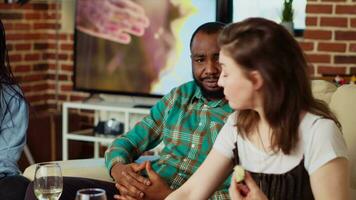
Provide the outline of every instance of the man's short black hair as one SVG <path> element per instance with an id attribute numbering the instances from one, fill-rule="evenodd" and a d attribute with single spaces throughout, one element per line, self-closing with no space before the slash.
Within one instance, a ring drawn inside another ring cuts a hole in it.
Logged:
<path id="1" fill-rule="evenodd" d="M 195 35 L 199 32 L 201 32 L 209 34 L 214 34 L 219 32 L 224 28 L 225 24 L 220 22 L 208 22 L 201 25 L 193 32 L 190 42 L 190 48 L 191 50 L 193 40 L 194 40 Z"/>

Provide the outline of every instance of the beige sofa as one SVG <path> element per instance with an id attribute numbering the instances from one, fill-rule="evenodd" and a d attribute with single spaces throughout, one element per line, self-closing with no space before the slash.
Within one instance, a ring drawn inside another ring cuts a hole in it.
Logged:
<path id="1" fill-rule="evenodd" d="M 335 114 L 340 122 L 342 126 L 342 131 L 348 147 L 349 153 L 351 175 L 350 180 L 351 193 L 352 199 L 356 199 L 356 85 L 352 84 L 347 84 L 342 86 L 338 88 L 334 85 L 326 81 L 318 80 L 314 80 L 312 83 L 313 94 L 316 98 L 321 99 L 328 103 L 330 108 Z"/>
<path id="2" fill-rule="evenodd" d="M 349 149 L 349 156 L 351 163 L 351 185 L 352 199 L 356 199 L 356 85 L 344 85 L 338 88 L 336 86 L 329 82 L 321 80 L 312 80 L 312 86 L 313 94 L 316 98 L 321 99 L 328 103 L 331 108 L 337 116 L 343 128 L 343 133 Z M 112 181 L 105 168 L 104 161 L 103 159 L 85 159 L 81 160 L 58 161 L 62 167 L 63 175 L 66 176 L 85 177 L 102 180 Z M 24 176 L 32 180 L 34 172 L 35 166 L 33 165 L 25 169 Z"/>

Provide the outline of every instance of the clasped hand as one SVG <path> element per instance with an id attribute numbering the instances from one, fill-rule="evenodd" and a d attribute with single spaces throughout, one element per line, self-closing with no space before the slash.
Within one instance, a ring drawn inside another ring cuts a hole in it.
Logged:
<path id="1" fill-rule="evenodd" d="M 114 178 L 116 183 L 115 187 L 119 190 L 119 194 L 114 196 L 115 199 L 126 200 L 132 200 L 143 199 L 148 200 L 163 199 L 171 193 L 172 191 L 164 180 L 155 172 L 153 170 L 150 162 L 143 162 L 145 163 L 138 164 L 134 163 L 125 165 L 121 164 L 116 164 L 112 169 L 112 175 Z M 148 178 L 141 176 L 140 173 L 143 170 L 147 170 Z"/>

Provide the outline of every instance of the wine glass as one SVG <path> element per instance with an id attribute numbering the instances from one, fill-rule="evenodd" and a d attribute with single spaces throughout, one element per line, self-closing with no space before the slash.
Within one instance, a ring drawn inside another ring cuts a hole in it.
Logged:
<path id="1" fill-rule="evenodd" d="M 77 191 L 76 198 L 75 200 L 107 200 L 106 195 L 106 194 L 105 190 L 98 188 L 84 188 L 86 189 L 81 189 Z"/>
<path id="2" fill-rule="evenodd" d="M 38 200 L 58 200 L 62 192 L 63 186 L 63 180 L 61 172 L 61 169 L 58 163 L 39 163 L 36 167 L 35 175 L 34 180 L 34 193 Z"/>

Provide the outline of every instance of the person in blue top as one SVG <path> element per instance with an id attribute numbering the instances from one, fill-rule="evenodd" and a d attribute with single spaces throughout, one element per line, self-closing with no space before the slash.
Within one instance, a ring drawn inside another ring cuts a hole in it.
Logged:
<path id="1" fill-rule="evenodd" d="M 27 186 L 29 182 L 26 178 L 20 175 L 20 171 L 17 165 L 17 162 L 20 157 L 26 142 L 26 133 L 28 125 L 28 105 L 23 95 L 14 78 L 9 65 L 9 61 L 6 47 L 4 27 L 0 19 L 0 97 L 0 200 L 22 200 L 26 191 Z"/>

